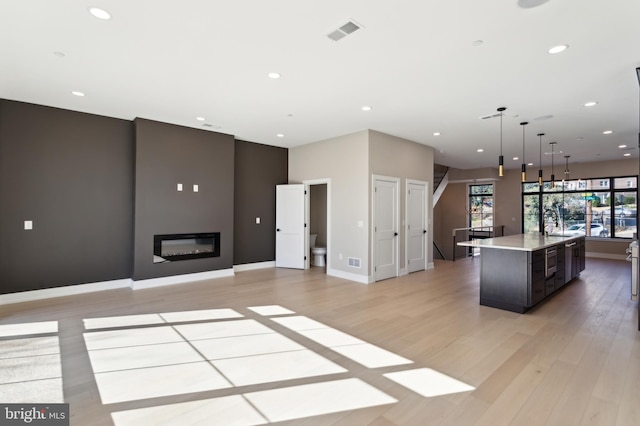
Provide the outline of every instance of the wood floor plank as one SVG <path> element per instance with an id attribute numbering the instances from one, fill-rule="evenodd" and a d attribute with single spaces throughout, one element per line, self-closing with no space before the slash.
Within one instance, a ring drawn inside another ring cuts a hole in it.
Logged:
<path id="1" fill-rule="evenodd" d="M 637 302 L 630 300 L 630 264 L 624 261 L 588 258 L 586 271 L 543 304 L 523 315 L 478 305 L 480 261 L 469 258 L 454 262 L 437 261 L 434 269 L 366 285 L 327 276 L 320 267 L 304 271 L 272 268 L 243 272 L 231 277 L 137 291 L 123 289 L 1 306 L 0 325 L 48 321 L 58 321 L 64 397 L 71 410 L 71 424 L 86 426 L 112 425 L 112 412 L 250 393 L 333 380 L 355 378 L 398 401 L 393 403 L 288 420 L 278 424 L 305 425 L 329 424 L 338 425 L 571 425 L 588 424 L 628 426 L 640 419 L 640 338 Z M 123 402 L 103 405 L 84 340 L 84 319 L 224 308 L 233 309 L 344 368 L 345 372 L 325 377 L 310 377 Z M 411 364 L 369 368 L 248 309 L 249 306 L 278 305 L 410 360 Z M 424 396 L 387 378 L 383 374 L 414 369 L 431 369 L 476 388 L 462 392 Z"/>

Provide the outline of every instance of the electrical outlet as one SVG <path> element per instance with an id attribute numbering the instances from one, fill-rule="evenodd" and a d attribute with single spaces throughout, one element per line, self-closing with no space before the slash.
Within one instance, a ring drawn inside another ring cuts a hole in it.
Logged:
<path id="1" fill-rule="evenodd" d="M 27 230 L 32 230 L 33 228 L 33 222 L 31 220 L 28 220 L 24 221 L 24 229 Z"/>
<path id="2" fill-rule="evenodd" d="M 256 217 L 256 224 L 260 224 L 261 222 L 261 221 L 260 217 Z"/>

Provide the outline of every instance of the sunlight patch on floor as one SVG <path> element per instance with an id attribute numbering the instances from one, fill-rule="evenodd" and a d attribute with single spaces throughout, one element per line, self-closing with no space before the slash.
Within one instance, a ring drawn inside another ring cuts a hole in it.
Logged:
<path id="1" fill-rule="evenodd" d="M 58 333 L 58 322 L 47 322 L 16 324 L 0 326 L 0 335 L 5 337 L 0 343 L 0 400 L 4 403 L 28 403 L 36 401 L 45 401 L 51 403 L 60 403 L 64 402 L 59 340 L 58 335 L 46 336 L 38 336 L 44 334 Z M 29 337 L 34 335 L 39 337 Z"/>

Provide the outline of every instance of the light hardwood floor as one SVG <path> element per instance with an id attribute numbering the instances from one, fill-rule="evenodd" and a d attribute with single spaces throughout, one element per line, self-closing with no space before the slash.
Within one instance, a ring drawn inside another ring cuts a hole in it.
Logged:
<path id="1" fill-rule="evenodd" d="M 252 306 L 279 305 L 413 361 L 413 365 L 369 369 L 284 327 L 272 324 L 272 328 L 349 371 L 320 379 L 358 378 L 396 399 L 396 403 L 292 420 L 281 424 L 398 425 L 640 425 L 640 336 L 637 303 L 630 301 L 630 263 L 622 261 L 587 258 L 585 271 L 548 301 L 523 315 L 478 305 L 479 261 L 470 258 L 453 262 L 437 261 L 435 269 L 367 285 L 326 276 L 320 268 L 306 270 L 268 269 L 238 273 L 233 277 L 138 291 L 123 289 L 0 307 L 0 325 L 58 320 L 64 396 L 70 405 L 72 426 L 111 425 L 111 412 L 238 394 L 238 389 L 225 389 L 103 405 L 83 338 L 83 319 L 166 312 L 229 308 L 263 323 L 267 320 L 246 309 Z M 474 386 L 475 390 L 432 397 L 421 396 L 383 377 L 384 373 L 427 367 Z M 274 385 L 266 383 L 241 387 L 243 393 L 270 389 Z M 317 377 L 291 380 L 283 384 L 291 386 L 320 381 Z"/>

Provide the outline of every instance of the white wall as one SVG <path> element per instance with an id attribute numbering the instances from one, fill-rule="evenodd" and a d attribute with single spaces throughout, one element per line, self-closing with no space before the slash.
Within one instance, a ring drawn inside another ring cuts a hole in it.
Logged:
<path id="1" fill-rule="evenodd" d="M 327 254 L 330 259 L 331 270 L 326 271 L 330 275 L 338 276 L 361 282 L 368 282 L 369 259 L 368 254 L 369 202 L 369 177 L 368 166 L 369 162 L 368 131 L 362 131 L 356 133 L 289 149 L 289 183 L 300 183 L 305 180 L 324 179 L 331 178 L 331 188 L 329 192 L 331 197 L 331 236 Z M 347 267 L 347 257 L 361 258 L 361 268 Z M 357 225 L 362 222 L 362 228 Z"/>

